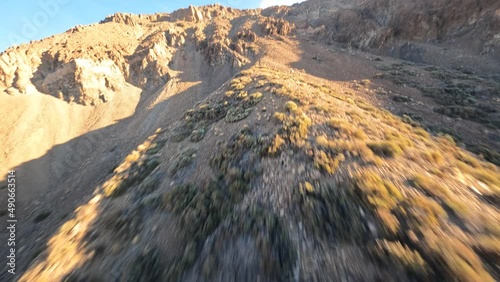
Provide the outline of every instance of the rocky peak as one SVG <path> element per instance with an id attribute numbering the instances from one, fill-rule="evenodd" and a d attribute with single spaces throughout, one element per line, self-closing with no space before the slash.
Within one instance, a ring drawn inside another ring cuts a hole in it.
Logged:
<path id="1" fill-rule="evenodd" d="M 12 95 L 42 92 L 65 100 L 85 104 L 97 104 L 107 99 L 98 98 L 103 95 L 111 97 L 118 87 L 114 86 L 125 81 L 135 86 L 150 90 L 156 89 L 171 78 L 173 71 L 168 67 L 175 58 L 176 53 L 192 46 L 205 57 L 207 64 L 213 67 L 227 63 L 238 68 L 250 62 L 258 52 L 255 43 L 259 36 L 287 36 L 294 31 L 313 40 L 334 44 L 367 49 L 394 45 L 402 41 L 399 47 L 404 58 L 415 58 L 409 52 L 418 51 L 418 61 L 422 61 L 423 52 L 414 48 L 408 49 L 405 42 L 410 40 L 423 42 L 434 41 L 466 42 L 474 37 L 479 39 L 472 47 L 476 53 L 497 55 L 500 48 L 500 3 L 491 0 L 467 1 L 458 6 L 444 0 L 416 2 L 403 0 L 335 1 L 312 0 L 288 7 L 282 6 L 261 10 L 239 10 L 218 5 L 211 5 L 200 7 L 191 6 L 168 14 L 138 15 L 119 13 L 106 17 L 99 25 L 78 26 L 61 35 L 45 39 L 32 45 L 10 48 L 0 56 L 0 90 Z M 232 20 L 246 15 L 248 20 L 236 22 Z M 94 73 L 86 75 L 89 70 Z"/>
<path id="2" fill-rule="evenodd" d="M 220 17 L 232 17 L 242 13 L 242 11 L 228 7 L 223 6 L 218 4 L 209 5 L 200 7 L 196 7 L 191 5 L 187 8 L 177 10 L 170 14 L 170 21 L 180 21 L 197 22 L 208 21 Z M 256 10 L 248 10 L 248 13 L 254 13 Z"/>

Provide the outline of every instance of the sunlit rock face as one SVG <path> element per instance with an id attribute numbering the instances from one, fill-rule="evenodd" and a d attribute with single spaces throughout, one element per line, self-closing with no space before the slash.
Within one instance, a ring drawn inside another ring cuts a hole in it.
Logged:
<path id="1" fill-rule="evenodd" d="M 89 59 L 77 59 L 66 64 L 59 68 L 54 72 L 46 76 L 41 85 L 41 92 L 48 93 L 61 99 L 86 105 L 94 105 L 101 102 L 105 102 L 112 98 L 114 94 L 120 91 L 125 81 L 123 75 L 113 61 L 109 60 L 104 60 L 100 62 L 96 62 Z"/>

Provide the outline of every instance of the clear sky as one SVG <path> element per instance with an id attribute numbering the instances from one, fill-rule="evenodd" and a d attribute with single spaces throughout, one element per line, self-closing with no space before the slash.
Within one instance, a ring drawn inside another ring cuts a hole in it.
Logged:
<path id="1" fill-rule="evenodd" d="M 160 0 L 130 0 L 126 1 L 110 0 L 2 0 L 2 15 L 0 19 L 0 52 L 13 45 L 40 39 L 54 34 L 61 33 L 76 25 L 85 25 L 98 22 L 107 16 L 116 12 L 122 12 L 140 14 L 149 14 L 161 12 L 169 12 L 192 5 L 198 6 L 216 3 L 237 8 L 263 8 L 275 5 L 289 5 L 302 0 L 198 0 L 182 1 Z"/>

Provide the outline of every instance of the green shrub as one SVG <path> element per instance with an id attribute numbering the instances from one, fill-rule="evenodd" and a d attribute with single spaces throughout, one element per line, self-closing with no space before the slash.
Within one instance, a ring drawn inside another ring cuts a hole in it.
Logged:
<path id="1" fill-rule="evenodd" d="M 248 117 L 252 111 L 250 107 L 246 109 L 242 107 L 238 106 L 229 109 L 226 116 L 226 121 L 229 122 L 236 122 L 244 119 Z"/>
<path id="2" fill-rule="evenodd" d="M 410 97 L 402 95 L 394 95 L 392 98 L 393 101 L 398 102 L 404 102 L 404 103 L 413 101 L 414 100 L 410 98 Z"/>
<path id="3" fill-rule="evenodd" d="M 189 137 L 191 142 L 197 142 L 201 141 L 204 137 L 206 132 L 206 129 L 204 128 L 199 128 L 195 130 L 194 130 Z"/>
<path id="4" fill-rule="evenodd" d="M 196 156 L 196 149 L 192 148 L 187 148 L 189 149 L 186 149 L 180 153 L 177 160 L 171 168 L 170 173 L 171 171 L 171 175 L 175 175 L 179 170 L 190 165 Z"/>

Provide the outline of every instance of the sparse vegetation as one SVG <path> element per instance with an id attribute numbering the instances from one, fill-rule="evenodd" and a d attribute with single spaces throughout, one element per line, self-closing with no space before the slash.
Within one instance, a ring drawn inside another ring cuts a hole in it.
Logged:
<path id="1" fill-rule="evenodd" d="M 132 186 L 143 181 L 160 163 L 159 159 L 156 155 L 167 142 L 163 139 L 157 140 L 157 137 L 161 130 L 157 130 L 157 132 L 149 137 L 144 143 L 138 146 L 136 150 L 132 151 L 118 167 L 113 172 L 113 176 L 102 185 L 103 194 L 107 197 L 116 197 L 124 194 Z"/>
<path id="2" fill-rule="evenodd" d="M 357 175 L 354 179 L 355 187 L 360 191 L 366 196 L 366 201 L 372 206 L 378 209 L 386 209 L 390 210 L 396 207 L 399 202 L 403 199 L 401 192 L 390 182 L 381 178 L 376 172 L 372 171 L 365 171 Z"/>
<path id="3" fill-rule="evenodd" d="M 394 95 L 392 98 L 393 101 L 398 102 L 402 102 L 404 103 L 413 101 L 414 100 L 410 98 L 410 97 L 402 95 Z"/>
<path id="4" fill-rule="evenodd" d="M 473 152 L 484 157 L 484 159 L 498 166 L 500 166 L 500 153 L 492 149 L 479 145 L 473 145 L 467 147 Z"/>
<path id="5" fill-rule="evenodd" d="M 295 113 L 298 109 L 298 108 L 297 104 L 292 101 L 287 101 L 289 102 L 286 102 L 285 106 L 286 110 L 292 113 Z"/>
<path id="6" fill-rule="evenodd" d="M 337 155 L 334 157 L 331 156 L 327 153 L 321 150 L 315 150 L 314 153 L 314 166 L 324 172 L 331 175 L 335 173 L 335 172 L 338 168 L 341 162 L 345 161 L 345 156 L 341 153 Z"/>
<path id="7" fill-rule="evenodd" d="M 151 249 L 139 254 L 130 263 L 124 270 L 123 276 L 127 277 L 127 281 L 157 281 L 161 279 L 164 269 L 164 264 L 162 261 L 162 257 L 158 249 Z"/>
<path id="8" fill-rule="evenodd" d="M 422 158 L 427 161 L 438 166 L 443 164 L 444 163 L 444 159 L 443 155 L 439 152 L 435 150 L 427 150 L 429 151 L 424 151 L 422 154 Z"/>
<path id="9" fill-rule="evenodd" d="M 142 181 L 143 182 L 139 185 L 138 192 L 141 195 L 147 195 L 151 193 L 156 190 L 164 178 L 164 174 L 160 172 L 156 172 L 151 174 Z"/>
<path id="10" fill-rule="evenodd" d="M 204 137 L 206 130 L 205 128 L 199 128 L 197 129 L 192 131 L 191 135 L 190 136 L 190 141 L 193 142 L 197 142 L 201 141 Z"/>
<path id="11" fill-rule="evenodd" d="M 364 86 L 369 86 L 371 83 L 372 82 L 368 79 L 365 79 L 361 80 L 360 84 Z"/>
<path id="12" fill-rule="evenodd" d="M 387 258 L 388 259 L 383 262 L 389 265 L 395 265 L 397 266 L 402 265 L 403 269 L 407 270 L 413 275 L 415 275 L 421 279 L 426 277 L 428 272 L 432 271 L 431 270 L 418 251 L 412 250 L 407 246 L 403 245 L 399 242 L 391 242 L 384 240 L 377 242 L 376 249 L 376 256 Z"/>
<path id="13" fill-rule="evenodd" d="M 182 185 L 174 187 L 169 193 L 165 194 L 165 202 L 167 209 L 181 216 L 181 224 L 187 235 L 195 241 L 206 237 L 216 228 L 222 219 L 226 216 L 231 204 L 223 193 L 224 189 L 220 184 L 213 182 L 209 182 L 203 186 L 199 186 L 191 184 Z"/>
<path id="14" fill-rule="evenodd" d="M 271 145 L 269 146 L 268 150 L 268 154 L 272 156 L 273 156 L 279 153 L 283 145 L 285 145 L 285 140 L 281 137 L 282 136 L 277 134 L 273 140 Z"/>
<path id="15" fill-rule="evenodd" d="M 454 118 L 459 118 L 471 120 L 481 122 L 486 122 L 485 117 L 486 119 L 486 114 L 478 109 L 473 107 L 457 106 L 451 106 L 447 107 L 439 107 L 434 109 L 435 112 L 438 113 Z"/>
<path id="16" fill-rule="evenodd" d="M 294 192 L 294 202 L 299 206 L 299 219 L 305 226 L 307 231 L 317 236 L 326 237 L 331 236 L 346 241 L 356 241 L 361 240 L 367 236 L 367 232 L 354 194 L 349 190 L 339 184 L 328 183 L 316 183 L 307 185 L 308 181 L 304 184 L 301 184 Z"/>
<path id="17" fill-rule="evenodd" d="M 181 225 L 185 234 L 187 243 L 183 255 L 169 268 L 167 276 L 171 279 L 175 279 L 187 269 L 194 264 L 201 247 L 198 243 L 203 241 L 220 223 L 227 215 L 232 203 L 228 201 L 223 192 L 224 187 L 215 182 L 209 182 L 201 186 L 190 184 L 186 184 L 174 187 L 171 191 L 165 194 L 164 198 L 164 202 L 167 209 L 180 216 Z"/>
<path id="18" fill-rule="evenodd" d="M 382 257 L 385 264 L 388 260 L 402 267 L 410 273 L 425 280 L 437 275 L 445 275 L 445 277 L 467 277 L 473 281 L 478 278 L 482 281 L 491 281 L 491 277 L 484 269 L 480 261 L 470 247 L 461 242 L 458 238 L 451 234 L 439 235 L 433 231 L 441 228 L 447 217 L 446 211 L 435 201 L 423 195 L 418 195 L 405 198 L 388 182 L 383 180 L 373 172 L 368 171 L 359 174 L 355 179 L 355 187 L 365 195 L 367 204 L 376 209 L 378 217 L 389 238 L 393 238 L 394 234 L 398 234 L 398 237 L 412 245 L 418 240 L 413 234 L 425 234 L 418 246 L 419 251 L 413 250 L 406 246 L 400 241 L 391 242 L 383 241 L 378 243 L 376 250 L 376 256 Z M 417 182 L 438 197 L 446 197 L 447 192 L 436 186 L 438 184 L 419 177 Z M 437 273 L 432 272 L 425 262 L 432 258 L 442 262 L 444 269 Z M 457 263 L 463 266 L 465 262 L 470 263 L 474 267 L 457 267 Z M 441 239 L 445 240 L 446 247 L 437 247 L 442 245 Z M 406 225 L 408 229 L 402 229 L 401 224 Z M 398 220 L 404 217 L 404 222 Z"/>
<path id="19" fill-rule="evenodd" d="M 442 186 L 431 178 L 430 176 L 418 175 L 413 179 L 414 185 L 419 188 L 424 190 L 428 194 L 437 198 L 441 200 L 451 209 L 458 214 L 464 215 L 467 211 L 467 206 L 459 201 L 454 200 L 454 195 L 446 188 Z"/>
<path id="20" fill-rule="evenodd" d="M 490 114 L 497 112 L 497 107 L 478 102 L 478 94 L 477 85 L 480 84 L 484 88 L 481 93 L 494 93 L 496 84 L 490 80 L 483 79 L 468 73 L 464 73 L 461 71 L 449 70 L 432 66 L 424 68 L 433 79 L 437 80 L 438 84 L 422 84 L 415 81 L 414 77 L 419 76 L 414 72 L 407 69 L 401 64 L 393 64 L 391 65 L 378 65 L 377 68 L 383 72 L 377 74 L 374 78 L 379 79 L 387 79 L 400 86 L 407 86 L 419 89 L 424 96 L 432 98 L 437 103 L 442 106 L 434 108 L 435 112 L 454 118 L 459 118 L 466 119 L 481 123 L 492 128 L 498 128 L 499 125 Z M 395 95 L 391 98 L 397 102 L 409 102 L 414 101 L 410 98 L 403 95 Z"/>
<path id="21" fill-rule="evenodd" d="M 434 87 L 426 85 L 418 87 L 425 96 L 433 98 L 442 107 L 438 107 L 433 111 L 454 118 L 459 118 L 466 119 L 481 123 L 492 128 L 498 128 L 499 125 L 492 119 L 491 114 L 497 111 L 495 108 L 478 102 L 477 87 L 478 83 L 490 90 L 483 90 L 483 93 L 494 92 L 494 84 L 490 82 L 472 75 L 459 72 L 455 72 L 448 70 L 440 69 L 429 71 L 432 77 L 440 81 L 444 87 Z"/>
<path id="22" fill-rule="evenodd" d="M 112 232 L 115 239 L 127 242 L 130 242 L 138 233 L 143 223 L 142 220 L 142 210 L 136 206 L 130 207 L 110 211 L 103 216 L 102 221 L 106 230 Z"/>
<path id="23" fill-rule="evenodd" d="M 308 136 L 309 128 L 312 122 L 310 118 L 296 108 L 294 113 L 288 115 L 284 113 L 276 112 L 274 118 L 281 123 L 282 127 L 279 131 L 283 138 L 292 144 L 299 147 L 305 145 L 305 140 Z"/>
<path id="24" fill-rule="evenodd" d="M 188 148 L 181 152 L 171 168 L 170 173 L 171 171 L 171 175 L 175 175 L 179 170 L 186 167 L 191 164 L 196 156 L 196 149 L 192 148 Z"/>
<path id="25" fill-rule="evenodd" d="M 421 126 L 423 119 L 413 114 L 398 118 L 386 111 L 382 111 L 359 99 L 338 99 L 348 104 L 355 105 L 360 109 L 345 111 L 345 118 L 330 105 L 317 104 L 311 99 L 299 105 L 295 102 L 301 90 L 291 93 L 287 88 L 278 86 L 274 93 L 292 100 L 297 107 L 286 105 L 287 113 L 277 112 L 274 116 L 279 123 L 285 125 L 300 114 L 305 114 L 302 105 L 307 105 L 319 115 L 332 115 L 325 123 L 326 129 L 311 121 L 307 128 L 308 135 L 297 134 L 304 138 L 300 147 L 289 141 L 286 134 L 279 134 L 274 148 L 290 145 L 310 158 L 312 165 L 321 171 L 327 176 L 333 174 L 354 161 L 369 166 L 360 170 L 352 180 L 354 190 L 345 189 L 333 200 L 326 195 L 323 182 L 300 182 L 295 198 L 301 210 L 302 222 L 307 222 L 306 229 L 314 234 L 325 233 L 332 214 L 336 214 L 335 208 L 343 205 L 336 202 L 344 199 L 358 208 L 365 207 L 367 212 L 376 219 L 384 241 L 377 245 L 375 253 L 385 263 L 389 262 L 402 269 L 412 277 L 428 280 L 456 277 L 474 277 L 487 280 L 491 278 L 485 271 L 483 264 L 476 264 L 477 256 L 472 251 L 472 245 L 462 243 L 460 232 L 452 233 L 448 228 L 459 228 L 450 222 L 451 218 L 455 220 L 467 220 L 472 216 L 460 196 L 450 191 L 449 185 L 441 185 L 436 181 L 428 179 L 437 176 L 445 178 L 450 171 L 445 165 L 450 165 L 450 157 L 457 149 L 454 140 L 443 136 L 433 137 Z M 434 176 L 411 178 L 414 188 L 410 188 L 405 179 L 386 171 L 386 164 L 397 158 L 419 163 L 432 168 Z M 479 168 L 485 171 L 485 166 L 475 158 L 460 156 L 474 167 L 459 161 L 460 170 L 468 173 L 476 179 L 481 178 L 491 186 L 495 172 L 491 171 L 483 175 L 475 170 Z M 457 256 L 459 248 L 464 248 L 464 260 L 474 264 L 474 271 L 457 269 L 448 256 Z M 349 234 L 359 235 L 355 241 L 360 242 L 370 237 L 364 218 L 350 218 L 350 222 L 359 222 L 358 228 Z M 447 249 L 435 249 L 432 243 L 440 238 L 447 238 Z M 340 210 L 349 210 L 348 217 L 357 214 L 354 210 L 345 207 Z M 308 136 L 310 132 L 316 132 L 314 143 Z M 363 142 L 377 135 L 379 141 Z M 330 228 L 337 230 L 353 230 L 346 227 Z M 381 124 L 373 124 L 372 119 Z M 489 202 L 494 198 L 488 195 Z M 383 169 L 379 171 L 370 166 Z M 342 224 L 340 218 L 336 224 Z M 489 224 L 488 230 L 494 230 Z"/>
<path id="26" fill-rule="evenodd" d="M 228 112 L 226 116 L 226 121 L 229 122 L 236 122 L 244 119 L 248 117 L 250 114 L 252 110 L 250 108 L 246 109 L 242 107 L 236 107 L 228 110 Z"/>
<path id="27" fill-rule="evenodd" d="M 258 173 L 258 157 L 267 147 L 261 143 L 262 138 L 255 136 L 253 132 L 248 129 L 244 129 L 232 138 L 229 143 L 219 144 L 217 153 L 210 161 L 216 176 L 217 181 L 209 181 L 201 184 L 184 184 L 176 186 L 164 195 L 164 202 L 167 209 L 180 216 L 181 225 L 187 239 L 187 243 L 184 254 L 169 270 L 168 278 L 175 279 L 196 261 L 197 255 L 201 250 L 201 244 L 220 224 L 224 220 L 228 217 L 234 205 L 240 201 L 250 188 L 251 181 Z M 247 166 L 242 166 L 241 160 L 247 152 L 253 152 L 252 159 L 248 160 Z"/>

